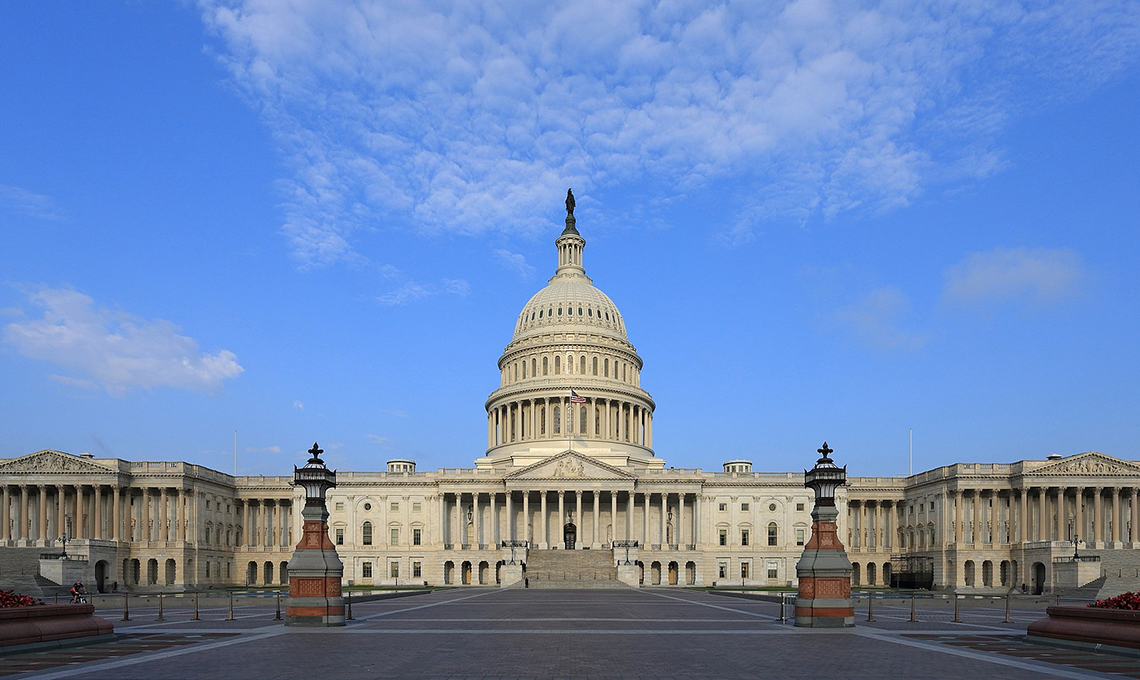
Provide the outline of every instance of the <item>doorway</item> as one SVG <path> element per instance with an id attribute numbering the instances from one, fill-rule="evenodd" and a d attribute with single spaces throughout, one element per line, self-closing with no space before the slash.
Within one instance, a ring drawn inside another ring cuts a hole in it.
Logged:
<path id="1" fill-rule="evenodd" d="M 1044 564 L 1040 562 L 1033 564 L 1033 594 L 1038 595 L 1043 594 L 1045 585 L 1046 569 Z"/>
<path id="2" fill-rule="evenodd" d="M 567 523 L 564 527 L 564 543 L 565 549 L 570 550 L 575 549 L 576 539 L 576 526 L 572 523 Z"/>

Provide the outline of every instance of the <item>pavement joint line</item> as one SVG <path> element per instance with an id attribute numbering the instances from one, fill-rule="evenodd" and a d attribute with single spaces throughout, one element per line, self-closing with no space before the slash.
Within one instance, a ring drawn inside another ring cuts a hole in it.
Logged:
<path id="1" fill-rule="evenodd" d="M 935 642 L 930 642 L 906 639 L 892 635 L 883 635 L 865 630 L 861 631 L 856 630 L 855 634 L 866 638 L 880 640 L 886 642 L 970 659 L 992 664 L 1011 667 L 1051 676 L 1079 680 L 1092 677 L 1109 678 L 1118 678 L 1120 676 L 1085 670 L 1075 671 L 1044 662 L 1027 661 L 1004 656 L 998 653 L 977 651 Z"/>
<path id="2" fill-rule="evenodd" d="M 56 671 L 41 673 L 37 671 L 27 674 L 23 674 L 13 677 L 20 678 L 35 678 L 39 680 L 55 680 L 85 674 L 96 673 L 182 655 L 201 652 L 237 644 L 256 641 L 284 634 L 286 630 L 282 627 L 281 629 L 256 635 L 241 635 L 228 639 L 210 643 L 185 645 L 181 647 L 148 653 L 144 652 L 112 660 L 81 664 Z"/>
<path id="3" fill-rule="evenodd" d="M 644 593 L 696 605 L 743 614 L 772 621 L 778 620 L 778 617 L 770 615 L 756 613 L 724 606 L 701 602 L 664 594 L 653 592 L 645 589 Z"/>
<path id="4" fill-rule="evenodd" d="M 361 634 L 453 634 L 476 635 L 647 635 L 795 635 L 792 631 L 776 628 L 770 628 L 754 630 L 726 629 L 556 629 L 488 629 L 484 628 L 468 629 L 393 629 L 375 628 L 361 629 L 357 628 L 342 632 Z"/>
<path id="5" fill-rule="evenodd" d="M 488 590 L 488 591 L 466 596 L 464 597 L 451 599 L 439 602 L 430 603 L 393 611 L 383 612 L 360 617 L 355 617 L 355 620 L 360 621 L 369 620 L 393 615 L 406 612 L 429 608 L 493 594 L 507 592 L 500 590 Z"/>

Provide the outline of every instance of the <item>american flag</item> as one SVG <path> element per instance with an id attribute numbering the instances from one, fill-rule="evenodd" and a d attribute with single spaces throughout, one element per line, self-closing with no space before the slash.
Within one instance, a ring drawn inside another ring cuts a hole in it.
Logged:
<path id="1" fill-rule="evenodd" d="M 586 403 L 586 398 L 578 395 L 572 388 L 571 392 L 570 403 L 574 404 L 581 403 Z"/>

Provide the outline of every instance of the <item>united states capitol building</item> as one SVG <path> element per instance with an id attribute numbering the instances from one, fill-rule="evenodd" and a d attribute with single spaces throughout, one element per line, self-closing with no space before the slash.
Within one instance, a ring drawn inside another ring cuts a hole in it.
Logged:
<path id="1" fill-rule="evenodd" d="M 750 460 L 727 460 L 720 471 L 668 468 L 654 443 L 654 400 L 642 386 L 642 363 L 617 305 L 585 275 L 584 246 L 568 199 L 566 227 L 557 240 L 557 268 L 547 284 L 524 305 L 499 363 L 500 383 L 487 400 L 487 449 L 473 467 L 420 471 L 413 460 L 388 460 L 386 471 L 340 471 L 329 497 L 330 529 L 350 584 L 513 584 L 544 557 L 576 551 L 612 565 L 630 560 L 623 581 L 629 585 L 795 585 L 795 565 L 809 536 L 812 493 L 803 487 L 803 472 L 754 472 Z M 905 477 L 852 477 L 838 495 L 840 536 L 845 538 L 857 585 L 890 585 L 893 576 L 962 592 L 1046 591 L 1072 582 L 1073 537 L 1091 554 L 1125 554 L 1138 548 L 1140 465 L 1096 452 L 1006 463 L 955 463 Z M 302 495 L 289 476 L 236 476 L 178 461 L 132 461 L 45 450 L 0 460 L 0 545 L 59 552 L 59 535 L 75 536 L 66 548 L 98 589 L 163 590 L 286 583 L 288 559 L 300 534 Z"/>

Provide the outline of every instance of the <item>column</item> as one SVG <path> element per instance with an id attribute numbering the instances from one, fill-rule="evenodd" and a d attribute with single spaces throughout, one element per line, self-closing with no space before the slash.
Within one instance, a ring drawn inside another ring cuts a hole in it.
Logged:
<path id="1" fill-rule="evenodd" d="M 1084 524 L 1083 509 L 1084 488 L 1079 486 L 1075 488 L 1075 505 L 1074 512 L 1075 516 L 1074 539 L 1087 540 Z"/>
<path id="2" fill-rule="evenodd" d="M 1048 541 L 1047 527 L 1048 525 L 1047 518 L 1047 487 L 1038 487 L 1038 518 L 1036 535 L 1038 541 Z"/>
<path id="3" fill-rule="evenodd" d="M 542 528 L 540 547 L 545 549 L 549 547 L 548 515 L 547 506 L 547 498 L 548 492 L 543 489 L 540 493 L 541 530 Z"/>
<path id="4" fill-rule="evenodd" d="M 613 540 L 618 540 L 617 507 L 618 491 L 611 491 L 610 494 L 611 506 L 610 510 L 611 518 L 611 545 Z"/>
<path id="5" fill-rule="evenodd" d="M 159 489 L 159 505 L 158 536 L 158 540 L 164 543 L 168 541 L 169 537 L 168 526 L 168 490 L 165 486 Z"/>
<path id="6" fill-rule="evenodd" d="M 1001 543 L 1000 538 L 999 496 L 998 490 L 995 489 L 990 491 L 990 527 L 989 542 L 991 546 L 995 546 Z"/>
<path id="7" fill-rule="evenodd" d="M 585 523 L 582 511 L 582 502 L 583 490 L 574 490 L 576 501 L 576 516 L 578 525 L 577 532 L 577 537 L 576 548 L 580 550 L 584 544 L 585 536 Z"/>
<path id="8" fill-rule="evenodd" d="M 41 541 L 45 541 L 47 537 L 46 486 L 42 484 L 38 486 L 39 495 L 37 503 L 38 529 L 38 533 L 37 538 Z"/>
<path id="9" fill-rule="evenodd" d="M 666 527 L 667 519 L 667 500 L 668 494 L 663 492 L 661 494 L 661 509 L 660 532 L 660 542 L 664 550 L 668 544 L 667 538 L 668 539 Z"/>
<path id="10" fill-rule="evenodd" d="M 1103 522 L 1102 487 L 1094 487 L 1094 508 L 1093 541 L 1100 542 L 1104 540 L 1102 530 Z"/>
<path id="11" fill-rule="evenodd" d="M 558 502 L 558 514 L 559 520 L 556 529 L 556 535 L 560 535 L 564 530 L 566 521 L 565 518 L 565 505 L 564 500 L 565 491 L 560 490 L 557 492 Z M 554 542 L 557 544 L 562 538 L 556 538 Z"/>
<path id="12" fill-rule="evenodd" d="M 93 520 L 92 539 L 103 539 L 102 522 L 102 507 L 101 509 L 102 486 L 98 484 L 93 486 Z"/>
<path id="13" fill-rule="evenodd" d="M 505 500 L 507 524 L 506 530 L 509 541 L 517 540 L 515 529 L 515 521 L 513 507 L 513 491 L 507 490 L 505 494 Z"/>
<path id="14" fill-rule="evenodd" d="M 18 529 L 16 539 L 27 539 L 30 528 L 29 513 L 29 487 L 25 484 L 19 485 L 21 498 L 20 505 L 20 515 Z"/>
<path id="15" fill-rule="evenodd" d="M 1120 542 L 1121 538 L 1120 526 L 1122 513 L 1120 511 L 1120 487 L 1112 487 L 1112 494 L 1111 507 L 1112 517 L 1111 536 L 1114 543 Z"/>
<path id="16" fill-rule="evenodd" d="M 1028 495 L 1028 489 L 1023 487 L 1020 491 L 1018 525 L 1018 538 L 1022 543 L 1030 541 L 1029 526 Z"/>
<path id="17" fill-rule="evenodd" d="M 676 533 L 676 539 L 679 550 L 683 550 L 686 545 L 684 527 L 685 529 L 685 493 L 682 492 L 678 494 L 678 517 Z"/>
<path id="18" fill-rule="evenodd" d="M 650 545 L 649 534 L 649 518 L 650 496 L 650 492 L 646 492 L 643 494 L 644 498 L 642 544 L 644 548 L 648 549 Z"/>
<path id="19" fill-rule="evenodd" d="M 954 499 L 955 509 L 954 542 L 956 546 L 960 546 L 962 542 L 963 536 L 962 524 L 963 520 L 963 513 L 964 493 L 956 490 L 950 492 Z"/>
<path id="20" fill-rule="evenodd" d="M 10 505 L 9 488 L 6 483 L 0 486 L 0 540 L 8 541 L 10 537 Z"/>
<path id="21" fill-rule="evenodd" d="M 1140 504 L 1138 504 L 1137 489 L 1133 488 L 1131 491 L 1131 518 L 1130 541 L 1134 543 L 1140 542 L 1138 538 L 1138 531 L 1140 531 Z"/>
<path id="22" fill-rule="evenodd" d="M 57 517 L 56 524 L 56 532 L 61 536 L 66 532 L 66 505 L 65 501 L 66 497 L 65 489 L 65 485 L 56 485 L 56 492 L 57 502 L 56 513 Z"/>
<path id="23" fill-rule="evenodd" d="M 531 540 L 530 529 L 530 523 L 529 498 L 530 494 L 529 490 L 524 490 L 522 493 L 523 509 L 523 540 L 528 542 L 528 546 Z"/>
<path id="24" fill-rule="evenodd" d="M 1058 488 L 1056 507 L 1056 515 L 1055 530 L 1056 540 L 1067 540 L 1067 509 L 1066 494 L 1067 488 L 1063 486 Z"/>
<path id="25" fill-rule="evenodd" d="M 601 547 L 600 514 L 600 491 L 595 488 L 592 492 L 593 512 L 593 535 L 592 546 L 595 550 Z"/>
<path id="26" fill-rule="evenodd" d="M 473 545 L 476 550 L 483 542 L 482 531 L 481 512 L 479 506 L 479 499 L 480 493 L 476 491 L 472 493 L 473 501 L 473 530 L 474 536 Z"/>
<path id="27" fill-rule="evenodd" d="M 121 514 L 121 490 L 117 482 L 112 489 L 113 504 L 112 505 L 112 540 L 119 541 L 121 538 L 122 519 Z"/>
<path id="28" fill-rule="evenodd" d="M 490 518 L 491 524 L 489 531 L 490 535 L 489 537 L 492 548 L 498 548 L 499 542 L 499 525 L 497 505 L 497 492 L 489 492 L 489 498 Z M 520 411 L 520 419 L 521 417 L 521 409 Z"/>

